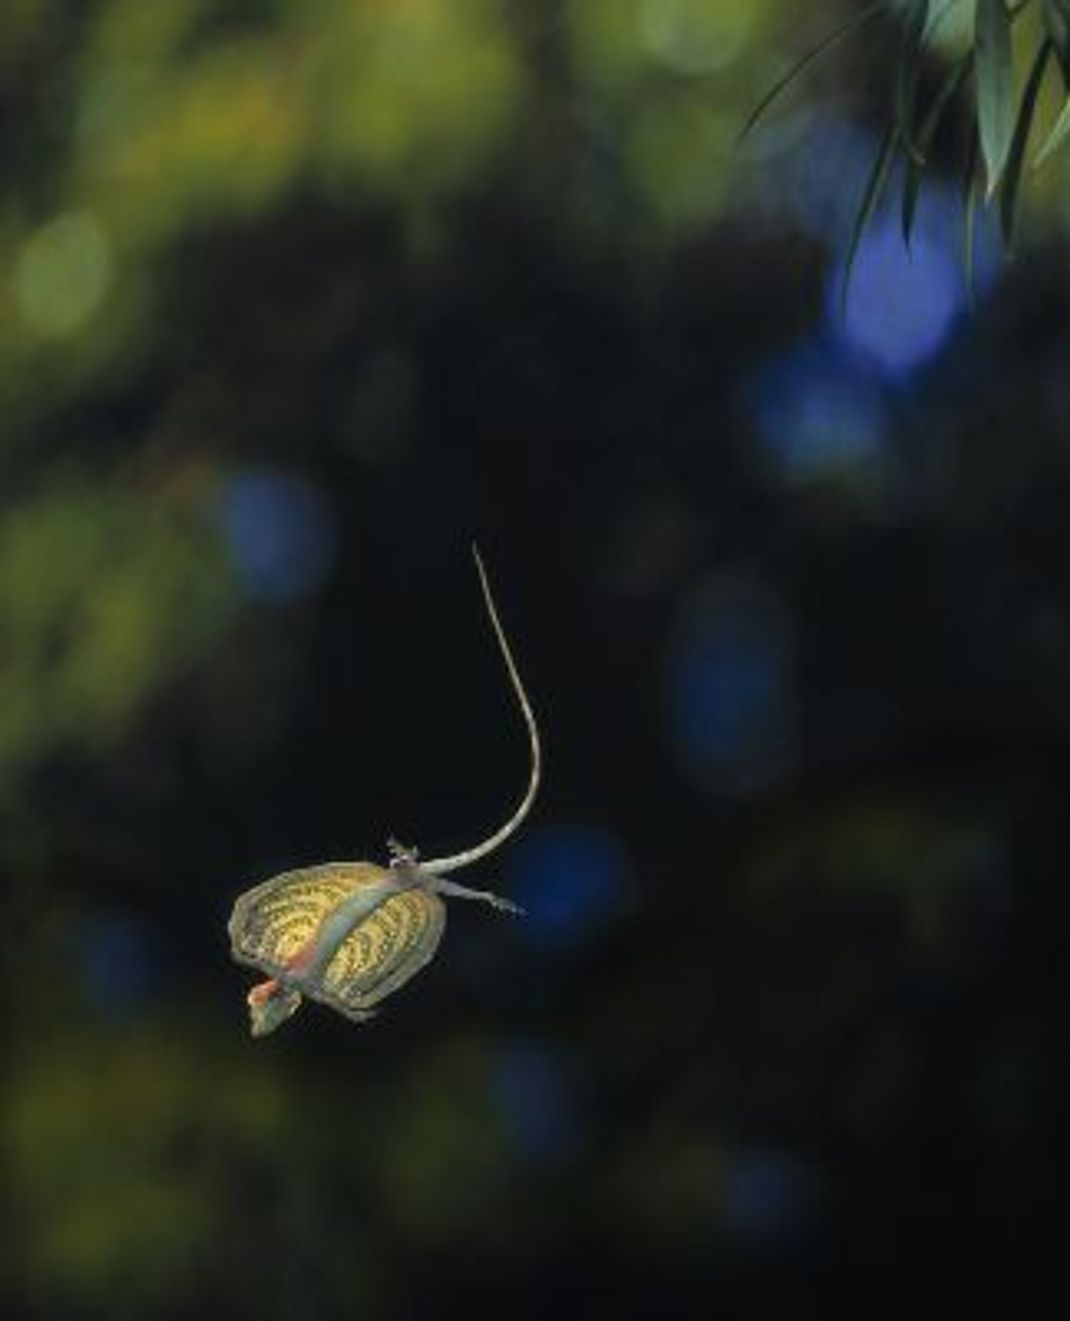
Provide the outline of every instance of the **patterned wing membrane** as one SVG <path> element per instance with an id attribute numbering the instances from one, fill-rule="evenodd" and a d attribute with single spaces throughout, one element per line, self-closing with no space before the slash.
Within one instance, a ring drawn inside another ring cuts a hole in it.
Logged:
<path id="1" fill-rule="evenodd" d="M 326 916 L 342 901 L 362 887 L 375 883 L 382 877 L 382 869 L 368 863 L 333 863 L 283 873 L 245 892 L 237 899 L 228 926 L 233 958 L 276 976 L 283 971 L 288 960 L 308 943 Z"/>
<path id="2" fill-rule="evenodd" d="M 363 921 L 346 937 L 328 966 L 318 986 L 305 986 L 308 994 L 345 1014 L 359 1016 L 411 979 L 433 957 L 442 935 L 445 923 L 445 907 L 438 897 L 420 890 L 410 890 L 392 896 Z"/>

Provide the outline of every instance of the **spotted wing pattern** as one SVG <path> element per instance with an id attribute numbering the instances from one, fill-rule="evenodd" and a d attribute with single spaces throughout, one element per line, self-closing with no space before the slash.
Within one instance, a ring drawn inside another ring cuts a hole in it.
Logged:
<path id="1" fill-rule="evenodd" d="M 415 889 L 393 895 L 354 928 L 342 943 L 318 984 L 305 986 L 307 994 L 347 1015 L 364 1017 L 367 1010 L 407 982 L 433 957 L 443 933 L 446 908 L 436 895 Z"/>
<path id="2" fill-rule="evenodd" d="M 383 878 L 383 870 L 372 863 L 330 863 L 283 873 L 245 892 L 236 901 L 228 926 L 233 958 L 275 976 L 283 972 L 287 961 L 308 943 L 326 916 L 342 901 L 362 887 L 377 883 Z"/>

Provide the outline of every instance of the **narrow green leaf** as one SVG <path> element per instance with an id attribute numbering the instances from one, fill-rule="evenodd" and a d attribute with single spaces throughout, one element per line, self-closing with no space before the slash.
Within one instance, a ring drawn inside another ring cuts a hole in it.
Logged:
<path id="1" fill-rule="evenodd" d="M 904 244 L 909 252 L 921 182 L 922 166 L 916 156 L 907 156 L 905 163 L 905 171 L 901 200 L 901 230 Z"/>
<path id="2" fill-rule="evenodd" d="M 968 301 L 971 309 L 976 306 L 975 275 L 975 225 L 978 195 L 978 134 L 976 128 L 971 131 L 967 147 L 963 180 L 963 265 Z"/>
<path id="3" fill-rule="evenodd" d="M 990 199 L 998 187 L 1004 171 L 1014 129 L 1011 22 L 1004 0 L 976 0 L 975 29 L 975 52 L 977 76 L 977 120 L 981 149 L 986 171 L 986 198 Z"/>
<path id="4" fill-rule="evenodd" d="M 919 127 L 915 142 L 921 158 L 911 157 L 907 160 L 902 195 L 901 218 L 904 242 L 909 247 L 920 189 L 922 170 L 944 112 L 967 78 L 972 68 L 973 59 L 972 53 L 965 56 L 949 70 L 932 101 Z"/>
<path id="5" fill-rule="evenodd" d="M 921 164 L 924 157 L 914 141 L 914 120 L 918 86 L 923 58 L 924 37 L 929 16 L 929 0 L 909 0 L 903 19 L 902 42 L 897 70 L 895 103 L 900 136 L 907 154 Z"/>
<path id="6" fill-rule="evenodd" d="M 897 123 L 892 123 L 884 134 L 874 158 L 853 223 L 848 242 L 840 302 L 841 319 L 845 315 L 848 291 L 853 268 L 864 233 L 875 212 L 885 188 L 899 141 L 899 131 Z"/>
<path id="7" fill-rule="evenodd" d="M 786 88 L 811 64 L 855 30 L 887 7 L 887 0 L 875 0 L 853 14 L 831 31 L 791 66 L 786 73 L 776 80 L 751 112 L 737 138 L 737 143 L 743 141 L 769 107 Z"/>
<path id="8" fill-rule="evenodd" d="M 961 0 L 944 0 L 944 2 L 933 14 L 928 26 L 927 35 L 929 38 L 935 32 L 948 14 L 960 4 Z M 1028 4 L 1028 0 L 1024 1 Z"/>
<path id="9" fill-rule="evenodd" d="M 1053 126 L 1033 160 L 1033 169 L 1038 168 L 1061 144 L 1070 132 L 1070 97 L 1068 97 Z"/>
<path id="10" fill-rule="evenodd" d="M 1000 201 L 1001 227 L 1005 246 L 1009 250 L 1012 245 L 1018 191 L 1029 133 L 1031 129 L 1038 96 L 1053 48 L 1051 41 L 1045 37 L 1040 43 L 1023 92 L 1003 178 Z"/>
<path id="11" fill-rule="evenodd" d="M 1046 32 L 1054 47 L 1064 77 L 1064 86 L 1070 87 L 1070 0 L 1043 0 L 1043 19 Z"/>

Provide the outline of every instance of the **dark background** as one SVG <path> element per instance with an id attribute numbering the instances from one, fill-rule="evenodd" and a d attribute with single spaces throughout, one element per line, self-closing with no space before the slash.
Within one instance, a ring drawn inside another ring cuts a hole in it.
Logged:
<path id="1" fill-rule="evenodd" d="M 937 1272 L 967 1294 L 1037 1279 L 1061 1216 L 1055 1076 L 1065 1052 L 1059 998 L 1070 754 L 1066 172 L 1058 159 L 1026 185 L 1023 253 L 1008 265 L 982 228 L 975 309 L 960 267 L 956 125 L 946 134 L 908 256 L 893 212 L 878 214 L 839 315 L 845 239 L 887 98 L 887 30 L 877 25 L 841 47 L 739 148 L 734 139 L 763 87 L 851 6 L 727 0 L 357 0 L 20 2 L 0 15 L 0 858 L 4 883 L 7 1056 L 2 1297 L 12 1316 L 75 1317 L 541 1315 L 693 1315 L 738 1293 L 754 1308 L 803 1304 L 828 1287 L 919 1287 Z M 468 545 L 481 544 L 547 743 L 545 787 L 529 825 L 501 855 L 461 879 L 509 894 L 530 910 L 522 921 L 454 902 L 440 955 L 365 1028 L 310 1005 L 272 1038 L 250 1040 L 243 998 L 253 978 L 230 962 L 224 924 L 238 892 L 277 871 L 334 858 L 382 858 L 388 833 L 437 855 L 469 845 L 505 817 L 524 786 L 527 747 L 484 616 Z M 953 13 L 941 38 L 950 54 L 965 32 Z"/>

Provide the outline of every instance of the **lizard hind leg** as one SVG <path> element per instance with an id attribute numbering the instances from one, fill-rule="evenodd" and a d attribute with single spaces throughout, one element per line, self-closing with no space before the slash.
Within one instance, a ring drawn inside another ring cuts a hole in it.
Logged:
<path id="1" fill-rule="evenodd" d="M 477 890 L 443 878 L 436 878 L 434 887 L 437 893 L 446 897 L 468 899 L 484 902 L 498 910 L 524 916 L 526 910 L 512 901 L 489 891 Z"/>

